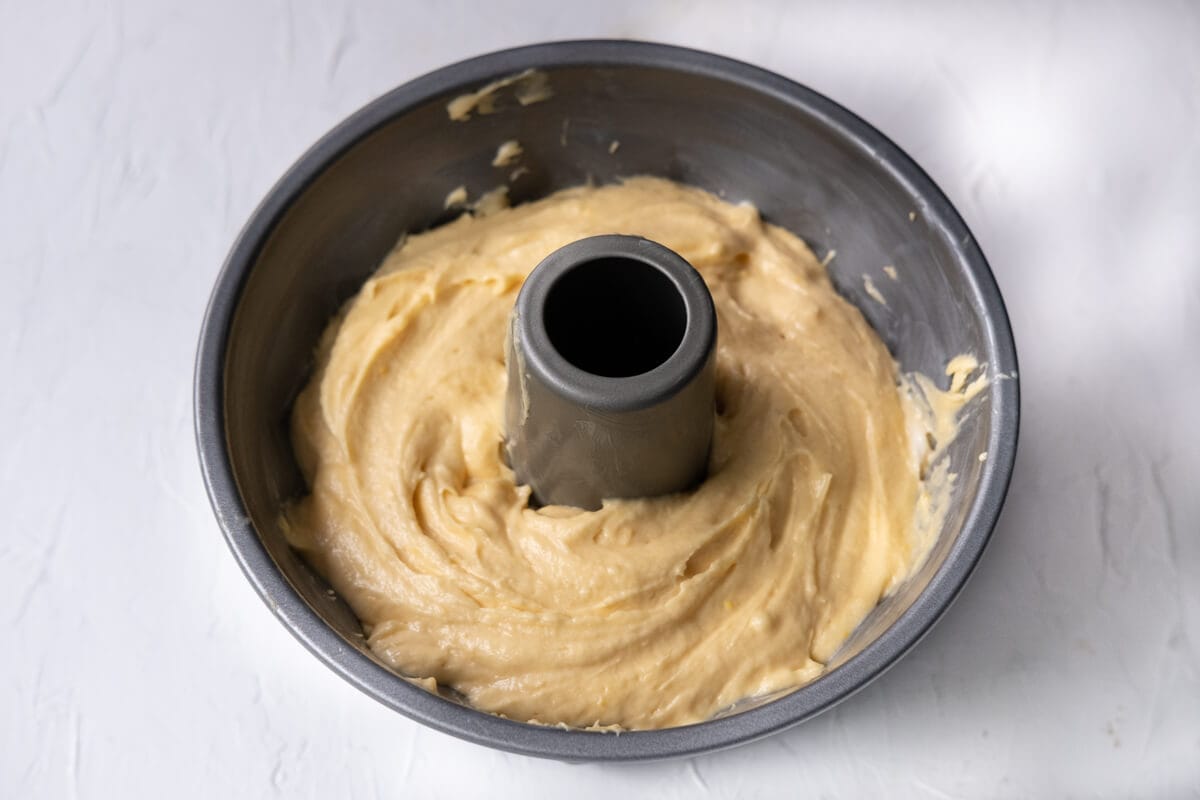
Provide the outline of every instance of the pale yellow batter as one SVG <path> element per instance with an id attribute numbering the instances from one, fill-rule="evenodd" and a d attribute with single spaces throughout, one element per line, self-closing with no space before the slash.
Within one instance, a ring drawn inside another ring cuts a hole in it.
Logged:
<path id="1" fill-rule="evenodd" d="M 374 651 L 401 673 L 451 687 L 478 709 L 544 723 L 655 728 L 697 722 L 740 700 L 811 681 L 878 599 L 904 579 L 925 554 L 917 509 L 926 493 L 918 475 L 930 452 L 909 433 L 914 411 L 887 350 L 859 312 L 834 291 L 823 267 L 798 237 L 762 222 L 756 210 L 659 179 L 637 178 L 617 186 L 579 188 L 480 218 L 467 217 L 402 242 L 324 333 L 315 375 L 297 401 L 292 422 L 295 448 L 312 493 L 283 514 L 288 535 L 357 612 Z M 579 238 L 608 233 L 642 235 L 674 249 L 698 269 L 712 291 L 718 315 L 718 412 L 709 478 L 692 493 L 649 499 L 608 501 L 600 511 L 528 507 L 528 495 L 503 460 L 504 340 L 508 316 L 524 277 L 548 253 Z"/>

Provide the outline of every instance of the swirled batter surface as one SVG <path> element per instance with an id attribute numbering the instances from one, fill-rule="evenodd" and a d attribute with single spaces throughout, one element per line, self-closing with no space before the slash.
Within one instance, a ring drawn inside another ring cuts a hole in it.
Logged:
<path id="1" fill-rule="evenodd" d="M 923 554 L 915 518 L 923 453 L 911 443 L 895 362 L 859 312 L 835 292 L 822 265 L 796 235 L 764 223 L 753 206 L 728 204 L 705 192 L 658 179 L 637 178 L 615 186 L 577 188 L 483 217 L 467 217 L 402 242 L 327 330 L 319 346 L 317 370 L 296 404 L 292 421 L 295 449 L 312 493 L 283 512 L 287 533 L 363 621 L 370 647 L 399 672 L 450 687 L 477 708 L 518 719 L 585 727 L 657 728 L 699 721 L 742 699 L 811 681 L 878 599 L 906 577 Z M 606 233 L 642 235 L 675 250 L 697 268 L 712 291 L 718 315 L 718 409 L 709 478 L 691 493 L 648 499 L 607 501 L 599 512 L 549 506 L 534 511 L 503 458 L 504 342 L 508 316 L 525 276 L 548 253 L 576 239 Z"/>

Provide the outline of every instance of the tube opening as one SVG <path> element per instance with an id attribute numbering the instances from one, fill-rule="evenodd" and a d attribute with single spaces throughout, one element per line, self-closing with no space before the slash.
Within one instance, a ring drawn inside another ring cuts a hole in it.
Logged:
<path id="1" fill-rule="evenodd" d="M 547 293 L 543 310 L 545 329 L 550 343 L 566 361 L 581 370 L 597 376 L 613 378 L 631 377 L 651 371 L 668 360 L 680 346 L 687 328 L 687 307 L 679 289 L 669 276 L 656 267 L 636 259 L 621 257 L 605 257 L 579 263 L 562 274 Z"/>

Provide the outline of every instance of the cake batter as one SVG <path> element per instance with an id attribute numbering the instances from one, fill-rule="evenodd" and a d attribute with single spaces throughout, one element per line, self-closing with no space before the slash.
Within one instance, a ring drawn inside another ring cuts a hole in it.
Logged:
<path id="1" fill-rule="evenodd" d="M 619 185 L 577 188 L 483 217 L 468 216 L 403 241 L 329 326 L 320 343 L 315 374 L 294 407 L 293 442 L 311 494 L 283 512 L 288 537 L 353 607 L 375 652 L 404 676 L 452 689 L 474 707 L 519 720 L 583 727 L 659 728 L 702 721 L 738 701 L 812 681 L 864 616 L 914 569 L 925 553 L 929 491 L 920 478 L 930 456 L 911 394 L 900 390 L 896 363 L 857 309 L 836 293 L 823 267 L 799 237 L 762 221 L 756 209 L 660 179 L 636 177 Z M 551 506 L 534 510 L 503 459 L 504 341 L 510 311 L 525 276 L 550 252 L 577 239 L 609 232 L 645 236 L 679 253 L 701 273 L 713 294 L 719 322 L 716 426 L 708 479 L 690 493 L 646 499 L 610 500 L 597 512 Z"/>

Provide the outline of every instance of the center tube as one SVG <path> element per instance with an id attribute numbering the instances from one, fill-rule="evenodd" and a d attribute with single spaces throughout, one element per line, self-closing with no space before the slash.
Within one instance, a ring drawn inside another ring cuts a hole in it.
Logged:
<path id="1" fill-rule="evenodd" d="M 579 240 L 552 253 L 533 270 L 519 293 L 512 315 L 507 345 L 506 454 L 519 482 L 531 486 L 534 503 L 598 509 L 604 499 L 655 496 L 690 489 L 705 478 L 714 422 L 714 384 L 717 325 L 713 300 L 701 276 L 688 262 L 668 248 L 639 236 L 607 235 Z"/>

